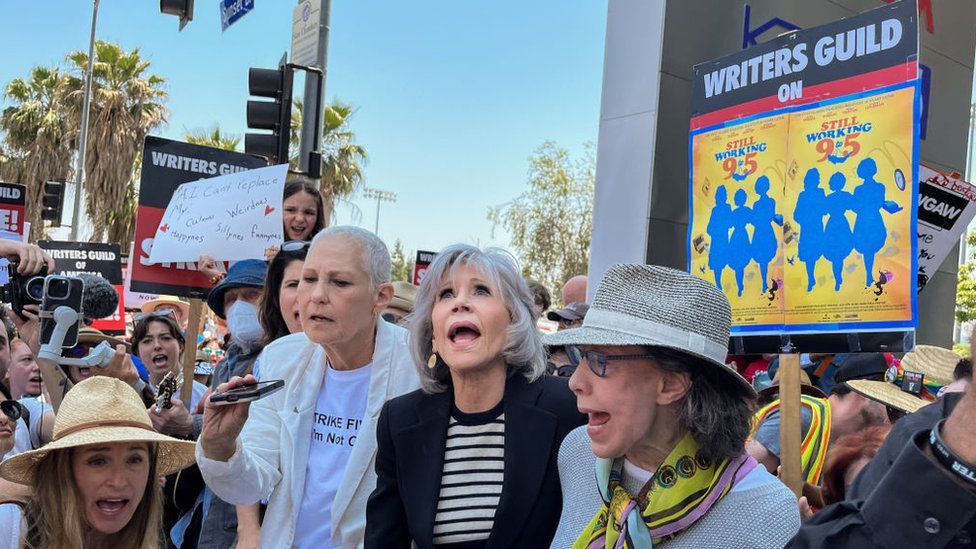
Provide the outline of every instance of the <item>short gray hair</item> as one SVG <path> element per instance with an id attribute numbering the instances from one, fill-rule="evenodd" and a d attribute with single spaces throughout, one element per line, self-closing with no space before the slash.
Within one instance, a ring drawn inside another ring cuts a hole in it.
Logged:
<path id="1" fill-rule="evenodd" d="M 387 246 L 377 235 L 365 229 L 354 226 L 331 226 L 324 229 L 314 236 L 310 244 L 309 255 L 318 242 L 327 235 L 341 235 L 346 236 L 354 240 L 364 248 L 364 263 L 369 274 L 371 283 L 374 288 L 382 284 L 391 282 L 392 274 L 391 258 Z"/>
<path id="2" fill-rule="evenodd" d="M 545 373 L 545 356 L 540 337 L 536 329 L 533 312 L 534 299 L 512 256 L 502 249 L 490 248 L 483 250 L 471 245 L 454 244 L 439 252 L 429 267 L 415 298 L 414 310 L 409 318 L 410 348 L 422 389 L 430 394 L 447 390 L 450 380 L 450 373 L 446 364 L 439 360 L 434 368 L 428 368 L 427 363 L 432 354 L 433 323 L 432 312 L 438 288 L 444 276 L 453 276 L 457 267 L 464 264 L 477 268 L 497 289 L 510 315 L 507 343 L 502 353 L 508 365 L 509 375 L 520 374 L 531 382 Z"/>
<path id="3" fill-rule="evenodd" d="M 721 371 L 721 367 L 671 349 L 650 347 L 647 354 L 653 355 L 655 366 L 666 372 L 685 373 L 691 377 L 691 388 L 678 407 L 678 417 L 683 428 L 687 429 L 698 444 L 703 455 L 714 462 L 738 457 L 744 450 L 744 444 L 749 435 L 755 410 L 755 401 L 736 384 L 730 383 L 728 374 Z"/>

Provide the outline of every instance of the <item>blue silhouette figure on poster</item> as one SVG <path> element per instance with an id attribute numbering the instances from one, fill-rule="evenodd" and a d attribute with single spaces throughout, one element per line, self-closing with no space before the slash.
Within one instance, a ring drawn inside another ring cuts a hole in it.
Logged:
<path id="1" fill-rule="evenodd" d="M 855 196 L 844 190 L 846 183 L 846 177 L 843 173 L 837 172 L 832 175 L 828 183 L 831 193 L 826 196 L 826 212 L 828 216 L 823 238 L 823 255 L 831 264 L 835 284 L 834 291 L 839 291 L 843 281 L 843 270 L 846 259 L 854 251 L 854 236 L 845 213 L 854 209 Z"/>
<path id="2" fill-rule="evenodd" d="M 857 216 L 853 229 L 854 247 L 863 257 L 865 272 L 865 286 L 870 287 L 874 282 L 873 270 L 876 255 L 883 247 L 887 238 L 887 231 L 881 211 L 892 214 L 904 209 L 896 203 L 885 199 L 886 186 L 874 179 L 878 169 L 876 161 L 869 157 L 858 163 L 857 174 L 863 182 L 855 188 L 853 194 L 853 209 Z"/>
<path id="3" fill-rule="evenodd" d="M 811 167 L 804 176 L 804 190 L 799 193 L 793 215 L 794 220 L 799 226 L 798 249 L 797 255 L 800 261 L 804 263 L 807 274 L 807 292 L 812 291 L 816 284 L 815 271 L 817 263 L 824 253 L 824 217 L 826 213 L 826 196 L 824 190 L 820 187 L 821 179 L 819 170 Z"/>
<path id="4" fill-rule="evenodd" d="M 716 286 L 722 290 L 722 276 L 725 268 L 729 263 L 729 234 L 732 228 L 732 209 L 728 202 L 728 193 L 724 185 L 719 185 L 715 191 L 715 204 L 711 212 L 706 231 L 710 238 L 710 245 L 708 261 L 709 268 L 713 271 Z"/>
<path id="5" fill-rule="evenodd" d="M 734 193 L 734 202 L 736 207 L 732 211 L 732 233 L 729 241 L 728 258 L 728 265 L 734 270 L 738 292 L 738 297 L 742 296 L 744 289 L 744 274 L 745 268 L 752 259 L 750 240 L 747 227 L 754 222 L 752 209 L 745 205 L 747 197 L 746 193 L 742 188 Z"/>
<path id="6" fill-rule="evenodd" d="M 768 195 L 771 183 L 766 175 L 758 177 L 754 186 L 758 197 L 753 206 L 753 223 L 754 229 L 751 243 L 752 257 L 759 265 L 762 281 L 762 293 L 768 292 L 768 274 L 769 264 L 777 254 L 778 239 L 771 224 L 783 225 L 783 216 L 776 213 L 776 201 Z"/>

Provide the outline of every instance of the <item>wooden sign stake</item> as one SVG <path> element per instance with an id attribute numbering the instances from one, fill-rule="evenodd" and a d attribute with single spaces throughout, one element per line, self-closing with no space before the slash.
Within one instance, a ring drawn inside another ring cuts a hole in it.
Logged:
<path id="1" fill-rule="evenodd" d="M 180 397 L 187 409 L 192 414 L 191 405 L 196 353 L 197 339 L 200 332 L 200 328 L 203 305 L 202 299 L 189 299 L 189 315 L 187 327 L 185 349 L 183 355 L 183 374 L 184 382 L 181 389 Z"/>
<path id="2" fill-rule="evenodd" d="M 781 354 L 779 358 L 779 368 L 780 427 L 780 480 L 799 497 L 802 493 L 803 483 L 801 460 L 801 416 L 800 383 L 800 367 L 799 354 Z"/>

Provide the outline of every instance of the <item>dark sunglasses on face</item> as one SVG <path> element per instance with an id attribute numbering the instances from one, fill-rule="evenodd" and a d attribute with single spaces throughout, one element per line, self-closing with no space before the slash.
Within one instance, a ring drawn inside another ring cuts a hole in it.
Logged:
<path id="1" fill-rule="evenodd" d="M 10 420 L 15 421 L 19 420 L 23 415 L 23 405 L 17 401 L 11 400 L 6 400 L 0 403 L 0 412 L 7 416 Z"/>
<path id="2" fill-rule="evenodd" d="M 90 352 L 94 345 L 90 344 L 82 343 L 68 350 L 69 357 L 74 358 L 83 358 L 87 356 Z"/>
<path id="3" fill-rule="evenodd" d="M 552 361 L 547 361 L 547 373 L 550 375 L 555 375 L 558 377 L 571 377 L 575 371 L 577 367 L 571 364 L 559 366 L 556 366 Z"/>
<path id="4" fill-rule="evenodd" d="M 175 311 L 172 309 L 167 309 L 163 310 L 160 310 L 147 313 L 142 313 L 137 315 L 133 317 L 134 321 L 140 321 L 146 318 L 156 317 L 173 316 L 175 317 Z"/>
<path id="5" fill-rule="evenodd" d="M 609 355 L 599 351 L 593 350 L 581 351 L 578 347 L 570 345 L 565 347 L 567 355 L 574 366 L 578 366 L 584 360 L 592 373 L 598 377 L 602 378 L 606 377 L 608 363 L 612 361 L 649 359 L 656 359 L 660 356 L 649 354 L 635 354 Z"/>
<path id="6" fill-rule="evenodd" d="M 288 241 L 282 244 L 280 248 L 281 251 L 291 252 L 295 252 L 300 251 L 306 249 L 310 246 L 310 241 L 292 240 L 293 241 Z"/>

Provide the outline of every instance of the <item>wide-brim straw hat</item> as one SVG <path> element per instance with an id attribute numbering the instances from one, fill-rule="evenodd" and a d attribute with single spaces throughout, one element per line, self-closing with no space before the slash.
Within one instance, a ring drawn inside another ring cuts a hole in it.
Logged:
<path id="1" fill-rule="evenodd" d="M 902 370 L 922 373 L 926 381 L 933 381 L 942 387 L 953 383 L 953 372 L 961 357 L 952 350 L 928 345 L 917 345 L 912 352 L 905 354 L 901 361 Z"/>
<path id="2" fill-rule="evenodd" d="M 417 287 L 408 282 L 402 281 L 396 281 L 392 283 L 394 290 L 394 296 L 389 307 L 402 310 L 408 313 L 413 312 L 414 304 L 416 297 Z"/>
<path id="3" fill-rule="evenodd" d="M 933 402 L 902 390 L 898 385 L 884 381 L 858 379 L 849 381 L 845 384 L 854 391 L 867 398 L 907 413 L 914 413 L 925 406 Z"/>
<path id="4" fill-rule="evenodd" d="M 53 451 L 95 444 L 122 442 L 144 442 L 155 443 L 157 447 L 156 475 L 165 476 L 184 469 L 195 461 L 193 442 L 174 439 L 155 431 L 142 400 L 133 388 L 118 379 L 104 376 L 95 376 L 78 383 L 66 395 L 56 416 L 52 441 L 39 449 L 19 454 L 0 463 L 0 477 L 19 484 L 34 485 L 37 465 Z"/>
<path id="5" fill-rule="evenodd" d="M 543 343 L 548 346 L 583 345 L 608 346 L 643 346 L 667 348 L 701 360 L 704 364 L 716 368 L 741 392 L 754 397 L 756 393 L 750 383 L 726 362 L 731 323 L 731 309 L 727 297 L 712 284 L 686 272 L 660 266 L 633 264 L 616 264 L 606 272 L 580 328 L 565 330 L 543 337 Z"/>
<path id="6" fill-rule="evenodd" d="M 189 304 L 177 298 L 179 297 L 162 295 L 155 299 L 147 301 L 140 307 L 143 314 L 148 314 L 154 312 L 159 305 L 175 305 L 180 311 L 183 318 L 187 318 L 189 311 Z"/>
<path id="7" fill-rule="evenodd" d="M 118 344 L 125 345 L 127 351 L 130 348 L 129 344 L 118 338 L 105 334 L 99 330 L 92 328 L 81 328 L 78 333 L 78 342 L 81 343 L 98 344 L 104 341 L 108 342 L 114 350 Z"/>

